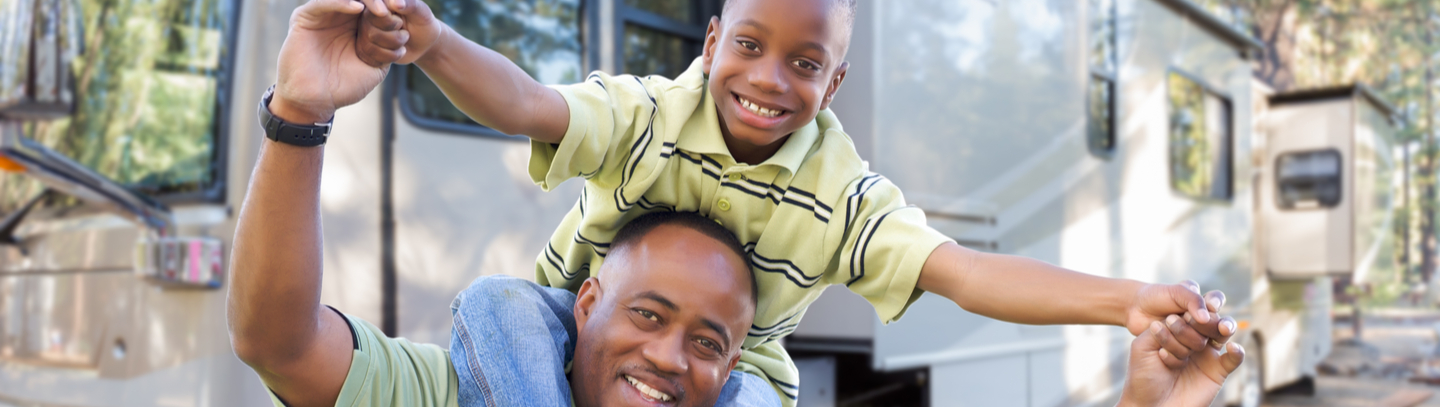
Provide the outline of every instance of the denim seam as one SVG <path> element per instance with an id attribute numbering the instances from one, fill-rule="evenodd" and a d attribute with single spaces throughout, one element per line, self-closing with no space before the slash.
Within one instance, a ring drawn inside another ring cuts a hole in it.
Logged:
<path id="1" fill-rule="evenodd" d="M 460 314 L 456 313 L 453 318 L 456 330 L 457 330 L 466 350 L 466 355 L 471 372 L 479 386 L 487 406 L 497 406 L 483 370 L 479 365 L 476 353 L 477 349 L 473 346 L 473 342 L 464 323 L 463 318 L 460 318 Z"/>

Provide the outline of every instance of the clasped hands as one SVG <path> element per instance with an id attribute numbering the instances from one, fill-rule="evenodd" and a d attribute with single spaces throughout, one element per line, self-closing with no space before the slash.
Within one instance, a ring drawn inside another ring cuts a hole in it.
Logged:
<path id="1" fill-rule="evenodd" d="M 1229 341 L 1239 328 L 1233 318 L 1220 316 L 1218 312 L 1225 302 L 1225 295 L 1219 291 L 1212 291 L 1200 297 L 1205 305 L 1188 304 L 1200 293 L 1199 285 L 1191 280 L 1177 285 L 1148 285 L 1141 289 L 1131 310 L 1126 326 L 1131 333 L 1137 335 L 1131 346 L 1128 373 L 1120 404 L 1124 406 L 1206 406 L 1212 402 L 1225 380 L 1244 360 L 1244 348 Z M 1177 309 L 1189 309 L 1182 314 L 1173 314 Z"/>

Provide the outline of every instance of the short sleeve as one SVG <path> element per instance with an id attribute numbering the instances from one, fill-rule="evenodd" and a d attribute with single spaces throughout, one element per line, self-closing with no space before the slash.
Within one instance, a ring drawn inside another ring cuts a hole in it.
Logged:
<path id="1" fill-rule="evenodd" d="M 833 283 L 843 284 L 870 302 L 883 322 L 888 323 L 899 319 L 908 307 L 924 293 L 917 287 L 920 270 L 931 253 L 942 243 L 953 240 L 927 226 L 923 211 L 915 206 L 907 205 L 899 188 L 882 176 L 871 173 L 847 186 L 844 207 L 836 210 L 845 214 L 845 231 L 832 279 Z"/>
<path id="2" fill-rule="evenodd" d="M 458 406 L 458 381 L 449 358 L 448 351 L 436 345 L 415 343 L 403 338 L 389 338 L 375 326 L 361 319 L 346 315 L 356 346 L 351 366 L 336 402 L 336 406 L 356 407 L 373 406 Z M 284 406 L 283 402 L 272 393 L 270 398 L 276 407 Z"/>
<path id="3" fill-rule="evenodd" d="M 528 172 L 535 183 L 547 191 L 573 177 L 591 178 L 624 159 L 629 152 L 624 146 L 629 146 L 649 129 L 637 128 L 644 125 L 657 109 L 656 101 L 643 79 L 629 75 L 612 76 L 599 72 L 591 74 L 584 82 L 568 85 L 551 85 L 563 96 L 569 111 L 569 121 L 563 140 L 558 144 L 532 140 Z"/>

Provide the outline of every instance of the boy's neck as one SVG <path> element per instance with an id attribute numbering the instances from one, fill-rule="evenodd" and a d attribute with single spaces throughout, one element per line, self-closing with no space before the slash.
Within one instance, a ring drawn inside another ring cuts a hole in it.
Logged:
<path id="1" fill-rule="evenodd" d="M 755 145 L 738 139 L 732 136 L 725 123 L 724 120 L 720 120 L 719 126 L 721 131 L 722 137 L 728 151 L 737 163 L 753 165 L 762 163 L 775 155 L 788 139 L 790 135 L 785 136 L 768 145 Z"/>

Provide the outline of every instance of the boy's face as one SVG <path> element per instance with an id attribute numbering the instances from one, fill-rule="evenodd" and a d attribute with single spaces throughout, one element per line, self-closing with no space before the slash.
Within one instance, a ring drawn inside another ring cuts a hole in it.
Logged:
<path id="1" fill-rule="evenodd" d="M 846 65 L 843 61 L 849 39 L 848 7 L 835 0 L 730 0 L 722 19 L 712 19 L 708 28 L 704 51 L 704 70 L 709 76 L 709 90 L 714 99 L 727 144 L 738 160 L 745 149 L 769 150 L 758 154 L 766 158 L 778 149 L 781 140 L 813 120 L 820 110 L 826 108 L 844 78 Z"/>
<path id="2" fill-rule="evenodd" d="M 598 277 L 587 279 L 578 293 L 575 309 L 578 332 L 571 374 L 571 387 L 578 406 L 713 406 L 739 356 L 754 314 L 747 263 L 718 241 L 692 229 L 661 224 L 634 244 L 609 254 Z"/>

